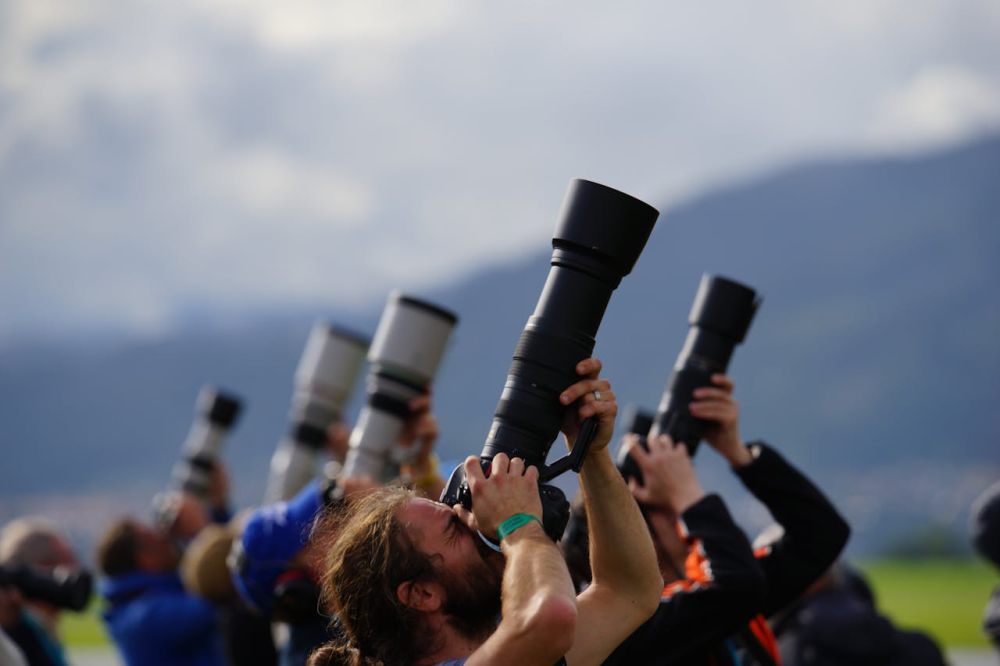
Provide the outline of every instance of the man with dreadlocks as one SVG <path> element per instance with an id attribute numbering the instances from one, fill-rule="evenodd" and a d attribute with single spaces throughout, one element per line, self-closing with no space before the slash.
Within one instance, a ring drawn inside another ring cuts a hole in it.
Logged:
<path id="1" fill-rule="evenodd" d="M 594 416 L 600 425 L 580 476 L 590 519 L 593 583 L 577 597 L 560 550 L 542 531 L 537 469 L 501 454 L 494 457 L 488 478 L 475 457 L 466 459 L 465 470 L 473 498 L 473 512 L 422 499 L 402 489 L 383 489 L 353 502 L 315 530 L 315 538 L 331 540 L 322 588 L 330 611 L 335 613 L 346 638 L 315 651 L 309 664 L 366 664 L 432 666 L 507 664 L 550 666 L 563 660 L 573 666 L 599 663 L 656 609 L 662 583 L 653 546 L 637 506 L 607 452 L 618 408 L 608 380 L 599 379 L 600 361 L 588 358 L 576 367 L 585 378 L 564 391 L 559 400 L 570 407 L 562 430 L 571 448 L 583 419 Z M 501 554 L 488 549 L 475 531 L 500 538 Z M 521 524 L 510 531 L 510 517 L 523 516 Z"/>

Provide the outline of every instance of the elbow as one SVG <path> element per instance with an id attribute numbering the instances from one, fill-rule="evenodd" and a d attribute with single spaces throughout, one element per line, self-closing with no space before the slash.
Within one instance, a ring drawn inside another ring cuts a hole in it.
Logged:
<path id="1" fill-rule="evenodd" d="M 523 615 L 517 629 L 523 640 L 537 646 L 540 654 L 543 653 L 547 662 L 550 655 L 553 663 L 565 655 L 572 647 L 576 633 L 577 611 L 575 600 L 559 596 L 541 596 L 535 600 L 531 607 Z"/>
<path id="2" fill-rule="evenodd" d="M 664 586 L 664 582 L 657 569 L 655 575 L 651 576 L 649 581 L 642 587 L 637 604 L 637 611 L 644 621 L 653 615 L 659 607 Z"/>
<path id="3" fill-rule="evenodd" d="M 851 532 L 850 526 L 844 518 L 838 514 L 834 532 L 837 545 L 837 555 L 839 556 L 845 547 L 849 539 Z"/>

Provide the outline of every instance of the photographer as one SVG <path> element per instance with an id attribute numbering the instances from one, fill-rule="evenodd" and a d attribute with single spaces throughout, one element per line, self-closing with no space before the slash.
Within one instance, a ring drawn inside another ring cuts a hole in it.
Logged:
<path id="1" fill-rule="evenodd" d="M 40 599 L 26 599 L 14 589 L 6 591 L 8 610 L 5 614 L 3 629 L 18 646 L 30 665 L 60 665 L 66 662 L 58 630 L 61 612 L 59 607 Z M 0 534 L 0 566 L 9 567 L 25 566 L 44 574 L 49 574 L 57 568 L 73 570 L 80 568 L 77 559 L 67 540 L 54 525 L 44 519 L 34 518 L 24 518 L 10 522 Z"/>
<path id="2" fill-rule="evenodd" d="M 784 529 L 782 538 L 754 554 L 717 495 L 705 495 L 695 475 L 686 448 L 664 436 L 650 442 L 648 453 L 632 439 L 630 452 L 643 473 L 644 486 L 632 480 L 629 487 L 642 507 L 655 540 L 665 584 L 657 613 L 619 647 L 606 664 L 675 664 L 780 663 L 774 638 L 764 619 L 792 602 L 835 561 L 849 536 L 849 527 L 822 493 L 804 476 L 767 445 L 759 442 L 745 445 L 738 430 L 739 409 L 732 397 L 733 382 L 725 375 L 713 375 L 714 386 L 697 389 L 689 409 L 694 416 L 716 423 L 706 434 L 706 442 L 727 461 L 748 490 L 764 503 Z"/>
<path id="3" fill-rule="evenodd" d="M 591 517 L 594 583 L 577 597 L 558 547 L 542 531 L 537 469 L 501 453 L 494 457 L 489 476 L 484 475 L 478 458 L 468 457 L 464 467 L 473 497 L 473 513 L 424 499 L 402 489 L 385 488 L 351 503 L 344 512 L 327 518 L 316 531 L 319 544 L 332 539 L 322 584 L 329 610 L 336 613 L 345 637 L 318 650 L 309 661 L 315 666 L 326 664 L 536 664 L 548 666 L 564 658 L 570 664 L 598 664 L 655 609 L 661 579 L 656 569 L 654 551 L 636 506 L 607 453 L 617 407 L 609 382 L 598 378 L 601 362 L 589 358 L 576 367 L 585 378 L 565 390 L 560 398 L 563 405 L 579 404 L 567 410 L 563 431 L 571 448 L 583 419 L 593 416 L 599 421 L 598 431 L 580 475 Z M 476 531 L 500 541 L 501 554 L 487 547 Z"/>
<path id="4" fill-rule="evenodd" d="M 208 489 L 204 500 L 186 490 L 170 490 L 157 494 L 153 501 L 154 523 L 183 549 L 209 524 L 226 524 L 232 517 L 229 502 L 229 493 L 230 487 L 228 474 L 222 459 L 215 459 L 211 464 Z"/>
<path id="5" fill-rule="evenodd" d="M 217 666 L 224 663 L 222 645 L 217 625 L 216 609 L 209 601 L 189 595 L 184 589 L 177 571 L 179 552 L 168 536 L 131 519 L 122 519 L 112 525 L 100 541 L 97 551 L 98 566 L 106 577 L 101 584 L 101 591 L 108 604 L 102 616 L 127 666 L 183 665 L 194 666 Z"/>
<path id="6" fill-rule="evenodd" d="M 336 508 L 377 487 L 377 483 L 368 477 L 341 476 L 334 480 L 318 480 L 310 484 L 293 499 L 260 508 L 251 515 L 235 550 L 233 579 L 243 599 L 264 616 L 288 625 L 289 637 L 279 654 L 281 666 L 303 665 L 313 649 L 332 638 L 328 619 L 317 613 L 319 570 L 322 556 L 308 540 L 315 519 L 325 506 Z M 439 431 L 437 421 L 432 412 L 430 395 L 421 395 L 409 401 L 410 414 L 400 437 L 400 444 L 405 447 L 417 447 L 414 459 L 401 470 L 419 492 L 438 495 L 443 487 L 433 450 Z M 343 459 L 346 454 L 349 431 L 341 422 L 329 428 L 327 445 L 334 459 Z"/>

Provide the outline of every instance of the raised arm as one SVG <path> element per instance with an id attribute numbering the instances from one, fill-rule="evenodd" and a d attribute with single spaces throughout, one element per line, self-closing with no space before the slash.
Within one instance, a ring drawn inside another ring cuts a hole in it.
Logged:
<path id="1" fill-rule="evenodd" d="M 578 364 L 577 371 L 586 378 L 567 389 L 560 398 L 565 405 L 578 404 L 577 408 L 568 410 L 563 430 L 571 449 L 575 442 L 582 420 L 593 416 L 598 422 L 598 430 L 581 473 L 581 485 L 589 520 L 590 554 L 593 577 L 591 586 L 578 597 L 578 617 L 575 641 L 566 656 L 569 666 L 600 663 L 656 610 L 663 583 L 658 568 L 652 541 L 638 507 L 607 451 L 607 446 L 613 433 L 617 404 L 609 382 L 599 378 L 601 363 L 596 359 L 588 359 Z"/>
<path id="2" fill-rule="evenodd" d="M 715 386 L 696 389 L 694 396 L 696 400 L 690 406 L 692 414 L 717 424 L 706 436 L 706 441 L 724 457 L 747 488 L 768 508 L 775 519 L 784 529 L 784 537 L 756 554 L 767 581 L 767 594 L 760 610 L 767 616 L 794 600 L 835 561 L 847 541 L 850 531 L 849 526 L 826 497 L 809 479 L 772 449 L 760 442 L 745 445 L 738 429 L 738 407 L 732 397 L 734 387 L 732 381 L 723 374 L 712 377 Z"/>
<path id="3" fill-rule="evenodd" d="M 742 629 L 759 610 L 765 591 L 764 577 L 744 534 L 735 524 L 720 497 L 714 494 L 705 495 L 695 474 L 686 446 L 674 445 L 666 434 L 648 442 L 648 452 L 632 440 L 627 442 L 631 454 L 642 472 L 643 484 L 631 482 L 632 493 L 644 508 L 651 532 L 660 544 L 664 565 L 678 577 L 665 586 L 657 612 L 623 643 L 604 664 L 672 663 L 707 651 L 720 640 Z"/>
<path id="4" fill-rule="evenodd" d="M 551 666 L 568 651 L 573 641 L 577 618 L 577 606 L 575 592 L 566 565 L 558 548 L 545 534 L 540 523 L 542 511 L 538 488 L 538 471 L 533 467 L 526 469 L 521 458 L 510 459 L 502 452 L 493 459 L 489 478 L 485 477 L 476 457 L 466 459 L 465 470 L 473 496 L 474 527 L 487 536 L 497 535 L 500 527 L 504 526 L 501 548 L 505 558 L 502 588 L 502 613 L 498 629 L 468 658 L 467 666 L 499 665 L 504 664 Z M 510 530 L 518 522 L 508 522 L 514 516 L 522 516 L 523 525 Z M 469 514 L 459 511 L 467 520 Z"/>

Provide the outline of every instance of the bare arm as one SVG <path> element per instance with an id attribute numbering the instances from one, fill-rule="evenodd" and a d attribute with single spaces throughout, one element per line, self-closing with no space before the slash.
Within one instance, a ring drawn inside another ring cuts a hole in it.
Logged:
<path id="1" fill-rule="evenodd" d="M 565 404 L 579 400 L 581 406 L 570 415 L 564 430 L 570 447 L 575 442 L 579 421 L 592 416 L 598 419 L 599 428 L 581 473 L 581 484 L 589 519 L 590 549 L 593 583 L 578 597 L 578 620 L 575 640 L 566 657 L 571 666 L 600 663 L 656 610 L 663 584 L 651 538 L 637 504 L 606 450 L 613 431 L 617 407 L 614 395 L 607 380 L 597 378 L 602 365 L 595 358 L 579 363 L 578 372 L 589 377 L 569 388 L 562 396 Z M 594 391 L 599 391 L 602 399 L 597 401 Z"/>
<path id="2" fill-rule="evenodd" d="M 502 586 L 502 614 L 498 629 L 468 659 L 467 666 L 482 666 L 488 664 L 516 664 L 550 666 L 566 653 L 573 641 L 577 615 L 575 591 L 565 563 L 557 546 L 545 534 L 539 522 L 532 521 L 508 535 L 500 544 L 506 560 Z M 466 460 L 465 469 L 473 496 L 474 519 L 470 523 L 489 537 L 495 535 L 500 524 L 515 514 L 521 513 L 541 518 L 542 512 L 538 489 L 538 473 L 536 467 L 524 468 L 524 461 L 518 458 L 511 460 L 503 453 L 493 459 L 490 477 L 486 479 L 475 457 Z M 470 519 L 467 513 L 459 511 L 463 518 Z"/>

